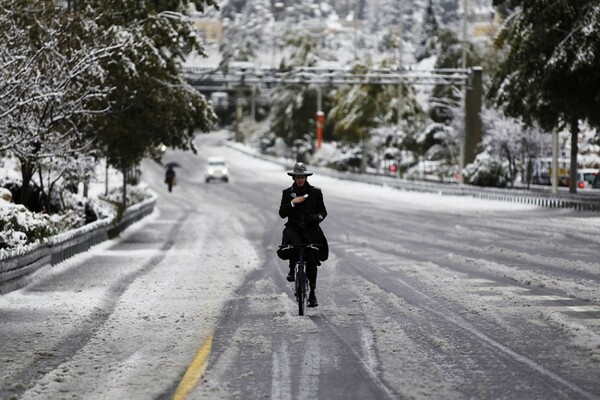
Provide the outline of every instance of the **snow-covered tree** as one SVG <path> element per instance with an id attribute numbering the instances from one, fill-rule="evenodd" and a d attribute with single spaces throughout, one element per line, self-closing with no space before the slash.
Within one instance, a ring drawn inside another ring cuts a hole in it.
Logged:
<path id="1" fill-rule="evenodd" d="M 14 156 L 20 161 L 22 180 L 19 203 L 28 204 L 29 186 L 32 178 L 42 165 L 49 166 L 48 160 L 54 158 L 68 159 L 75 154 L 84 154 L 91 150 L 92 139 L 85 128 L 97 115 L 105 110 L 97 108 L 96 104 L 105 100 L 112 88 L 104 83 L 106 72 L 100 64 L 109 59 L 120 49 L 120 45 L 103 43 L 108 33 L 85 13 L 73 15 L 50 0 L 42 0 L 32 3 L 26 0 L 7 0 L 0 3 L 0 34 L 5 38 L 0 45 L 0 151 Z"/>
<path id="2" fill-rule="evenodd" d="M 423 156 L 425 161 L 433 161 L 437 163 L 437 168 L 436 173 L 441 177 L 449 177 L 453 176 L 458 172 L 460 143 L 456 129 L 449 125 L 433 122 L 425 126 L 425 129 L 416 136 L 415 141 L 421 150 L 417 154 Z"/>
<path id="3" fill-rule="evenodd" d="M 433 4 L 433 0 L 428 0 L 419 37 L 420 37 L 417 49 L 416 60 L 419 61 L 436 54 L 437 46 L 437 38 L 439 31 L 439 24 L 436 17 Z"/>
<path id="4" fill-rule="evenodd" d="M 581 123 L 580 129 L 581 133 L 578 146 L 580 156 L 579 160 L 580 166 L 591 168 L 600 168 L 600 135 L 597 128 L 591 128 L 587 123 Z"/>
<path id="5" fill-rule="evenodd" d="M 272 101 L 271 118 L 271 129 L 279 137 L 284 138 L 288 146 L 296 140 L 301 140 L 306 133 L 313 134 L 316 130 L 315 118 L 317 110 L 317 101 L 318 91 L 316 87 L 300 84 L 279 86 L 274 89 L 271 97 Z M 301 35 L 296 31 L 289 31 L 286 37 L 289 47 L 290 54 L 282 60 L 280 67 L 283 71 L 301 67 L 313 67 L 327 55 L 318 52 L 317 43 L 317 38 L 306 33 Z M 322 107 L 327 116 L 330 106 L 330 100 L 329 91 L 322 87 Z M 328 129 L 326 124 L 326 134 Z"/>
<path id="6" fill-rule="evenodd" d="M 403 44 L 406 39 L 405 31 L 408 29 L 404 24 L 404 15 L 401 13 L 404 7 L 400 8 L 398 0 L 384 0 L 380 3 L 376 12 L 373 17 L 372 26 L 377 27 L 377 35 L 379 39 L 378 49 L 383 52 L 396 51 L 401 48 L 400 39 Z"/>
<path id="7" fill-rule="evenodd" d="M 503 188 L 507 186 L 510 179 L 507 173 L 507 169 L 505 163 L 503 163 L 496 152 L 496 150 L 490 147 L 484 147 L 482 152 L 481 152 L 476 156 L 474 161 L 465 167 L 462 172 L 463 177 L 471 184 L 478 186 L 495 187 Z"/>
<path id="8" fill-rule="evenodd" d="M 549 0 L 505 1 L 495 0 L 496 4 L 515 11 L 507 19 L 496 44 L 509 48 L 508 55 L 498 70 L 492 90 L 496 102 L 504 107 L 510 115 L 521 117 L 527 124 L 536 121 L 546 130 L 550 131 L 568 125 L 571 131 L 571 151 L 570 174 L 575 177 L 577 166 L 579 122 L 586 121 L 596 127 L 600 126 L 600 98 L 598 94 L 600 90 L 600 38 L 597 33 L 600 29 L 600 4 L 586 0 L 571 0 L 559 1 Z M 575 193 L 577 189 L 575 180 L 570 180 L 570 192 Z"/>
<path id="9" fill-rule="evenodd" d="M 397 85 L 386 85 L 366 84 L 348 86 L 339 89 L 334 102 L 334 106 L 328 118 L 335 124 L 334 134 L 340 140 L 351 143 L 357 143 L 370 137 L 372 129 L 381 126 L 401 123 L 403 127 L 411 125 L 413 131 L 418 124 L 422 112 L 415 98 L 413 88 L 406 85 L 401 85 L 402 97 Z M 355 73 L 365 73 L 368 69 L 368 65 L 357 65 L 353 68 Z M 401 97 L 402 104 L 398 103 Z"/>
<path id="10" fill-rule="evenodd" d="M 503 185 L 507 184 L 513 185 L 519 173 L 525 172 L 525 181 L 530 185 L 532 176 L 533 162 L 539 157 L 543 150 L 549 146 L 550 136 L 542 131 L 536 124 L 528 126 L 518 119 L 506 115 L 500 110 L 493 108 L 486 108 L 482 113 L 483 133 L 481 157 L 472 165 L 465 167 L 469 172 L 466 177 L 471 178 L 477 172 L 478 179 L 490 182 L 494 181 L 494 177 L 482 178 L 486 174 L 479 169 L 494 173 L 503 172 L 495 178 L 502 177 L 499 182 Z M 485 166 L 485 162 L 493 163 L 493 167 L 489 165 Z"/>
<path id="11" fill-rule="evenodd" d="M 461 87 L 443 84 L 435 86 L 431 95 L 431 102 L 430 115 L 433 121 L 437 122 L 450 123 L 455 117 L 453 110 L 457 108 L 463 101 L 463 92 Z M 462 63 L 463 45 L 456 32 L 445 29 L 441 29 L 437 42 L 437 56 L 435 69 L 462 68 Z M 473 46 L 469 44 L 467 54 L 467 66 L 477 66 L 481 65 L 481 57 Z"/>
<path id="12" fill-rule="evenodd" d="M 387 172 L 393 163 L 398 169 L 398 174 L 402 175 L 411 164 L 414 159 L 412 156 L 409 161 L 405 156 L 407 152 L 402 150 L 406 148 L 406 141 L 408 134 L 397 125 L 383 124 L 371 130 L 371 147 L 375 149 L 377 164 L 374 166 L 379 170 L 381 166 Z"/>
<path id="13" fill-rule="evenodd" d="M 491 149 L 502 160 L 506 162 L 507 168 L 507 175 L 511 184 L 515 179 L 519 168 L 518 161 L 521 151 L 524 128 L 521 122 L 513 118 L 504 116 L 501 112 L 495 109 L 486 109 L 482 114 L 482 122 L 484 126 L 483 147 Z"/>
<path id="14" fill-rule="evenodd" d="M 230 62 L 241 61 L 248 62 L 256 59 L 259 49 L 273 44 L 273 38 L 267 28 L 269 26 L 273 26 L 274 20 L 269 0 L 259 0 L 236 5 L 242 8 L 238 11 L 233 7 L 227 10 L 226 17 L 223 21 L 225 38 L 220 45 L 220 51 L 222 58 L 220 64 L 220 68 L 227 72 Z"/>
<path id="15" fill-rule="evenodd" d="M 328 118 L 335 124 L 334 135 L 338 140 L 348 143 L 357 143 L 370 138 L 370 130 L 377 127 L 377 121 L 378 113 L 381 113 L 380 105 L 385 95 L 383 86 L 376 85 L 354 85 L 341 89 L 335 99 L 335 104 L 330 113 Z"/>
<path id="16" fill-rule="evenodd" d="M 462 16 L 460 12 L 460 9 L 462 2 L 457 0 L 438 0 L 438 6 L 439 12 L 436 13 L 441 16 L 441 22 L 444 28 L 449 29 L 454 31 L 458 31 L 457 27 L 460 26 Z"/>
<path id="17" fill-rule="evenodd" d="M 109 95 L 110 114 L 96 120 L 95 128 L 99 148 L 107 158 L 108 162 L 123 173 L 123 203 L 126 198 L 126 186 L 127 172 L 133 169 L 145 156 L 159 160 L 162 154 L 158 149 L 163 145 L 184 150 L 196 151 L 193 141 L 197 131 L 208 132 L 216 122 L 216 117 L 204 96 L 186 82 L 181 73 L 181 64 L 192 51 L 203 55 L 203 47 L 190 22 L 186 17 L 187 7 L 180 1 L 162 0 L 125 2 L 118 0 L 79 0 L 98 12 L 97 19 L 103 28 L 115 32 L 113 40 L 123 45 L 123 49 L 102 65 L 108 72 L 106 84 L 115 88 Z M 212 0 L 194 2 L 196 10 L 203 10 L 205 6 L 215 4 Z"/>
<path id="18" fill-rule="evenodd" d="M 26 203 L 29 182 L 43 160 L 54 157 L 65 161 L 74 154 L 84 154 L 90 149 L 100 150 L 110 163 L 125 173 L 146 156 L 161 156 L 156 150 L 160 143 L 177 148 L 194 150 L 193 139 L 197 129 L 208 131 L 216 119 L 204 97 L 189 85 L 180 74 L 181 63 L 192 50 L 203 55 L 201 43 L 183 13 L 186 9 L 182 2 L 169 0 L 125 2 L 118 0 L 71 0 L 67 2 L 14 0 L 3 0 L 0 4 L 0 32 L 4 40 L 0 44 L 0 151 L 13 153 L 20 160 L 23 177 L 22 203 Z M 195 0 L 195 10 L 203 10 L 205 6 L 213 4 L 212 0 Z"/>

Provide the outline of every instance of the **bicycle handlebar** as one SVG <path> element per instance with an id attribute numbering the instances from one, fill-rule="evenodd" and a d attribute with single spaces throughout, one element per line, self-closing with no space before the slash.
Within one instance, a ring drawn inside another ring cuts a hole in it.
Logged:
<path id="1" fill-rule="evenodd" d="M 291 249 L 295 248 L 302 249 L 309 248 L 315 250 L 319 250 L 318 246 L 321 244 L 287 244 L 285 245 L 279 245 L 279 249 Z"/>

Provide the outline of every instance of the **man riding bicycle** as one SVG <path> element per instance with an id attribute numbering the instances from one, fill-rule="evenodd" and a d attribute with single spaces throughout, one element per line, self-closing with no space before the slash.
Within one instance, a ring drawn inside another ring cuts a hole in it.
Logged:
<path id="1" fill-rule="evenodd" d="M 286 173 L 292 177 L 294 183 L 290 187 L 283 190 L 279 212 L 280 218 L 287 218 L 282 237 L 282 245 L 295 244 L 315 244 L 319 248 L 319 252 L 309 249 L 305 251 L 306 269 L 310 290 L 308 301 L 308 307 L 318 307 L 316 296 L 317 267 L 328 258 L 328 245 L 326 237 L 319 225 L 325 218 L 327 214 L 323 199 L 323 195 L 320 189 L 309 184 L 306 178 L 313 173 L 308 171 L 305 164 L 299 162 L 294 165 L 294 170 Z M 289 273 L 286 280 L 294 282 L 294 266 L 300 257 L 297 249 L 281 249 L 277 252 L 280 259 L 289 260 Z"/>

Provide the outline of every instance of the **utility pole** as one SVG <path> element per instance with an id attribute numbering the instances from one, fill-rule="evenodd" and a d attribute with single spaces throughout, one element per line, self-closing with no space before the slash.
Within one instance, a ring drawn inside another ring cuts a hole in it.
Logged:
<path id="1" fill-rule="evenodd" d="M 358 59 L 358 18 L 359 4 L 359 0 L 356 0 L 354 14 L 353 18 L 354 28 L 354 58 L 356 62 Z"/>
<path id="2" fill-rule="evenodd" d="M 398 49 L 398 68 L 399 72 L 403 72 L 403 21 L 403 0 L 399 0 L 399 20 Z M 401 129 L 401 119 L 403 107 L 403 86 L 401 81 L 398 86 L 399 89 L 398 94 L 398 128 Z"/>
<path id="3" fill-rule="evenodd" d="M 474 161 L 477 153 L 479 143 L 481 142 L 481 112 L 483 93 L 482 77 L 483 73 L 481 67 L 473 67 L 471 70 L 471 76 L 469 84 L 465 91 L 465 114 L 464 118 L 465 126 L 465 137 L 463 141 L 462 149 L 461 168 Z"/>
<path id="4" fill-rule="evenodd" d="M 356 0 L 355 5 L 354 16 L 353 20 L 354 24 L 354 57 L 357 62 L 358 60 L 358 24 L 359 4 L 359 0 Z M 366 141 L 366 133 L 363 128 L 361 135 L 361 147 L 362 151 L 361 162 L 361 173 L 366 173 L 368 163 L 368 159 Z"/>
<path id="5" fill-rule="evenodd" d="M 468 0 L 462 0 L 463 12 L 463 33 L 462 37 L 463 41 L 462 54 L 462 68 L 465 69 L 467 68 L 467 54 L 468 32 Z"/>
<path id="6" fill-rule="evenodd" d="M 404 0 L 399 0 L 399 18 L 398 53 L 398 71 L 401 72 L 403 71 L 403 18 L 403 4 Z M 402 122 L 403 100 L 403 85 L 401 81 L 398 85 L 398 100 L 397 109 L 398 117 L 397 122 L 398 130 L 401 131 L 402 129 Z M 396 172 L 399 178 L 401 176 L 400 167 L 400 160 L 398 160 L 396 168 Z"/>
<path id="7" fill-rule="evenodd" d="M 252 85 L 251 100 L 251 116 L 253 121 L 256 121 L 256 105 L 257 89 L 256 85 Z"/>
<path id="8" fill-rule="evenodd" d="M 235 101 L 236 105 L 235 135 L 236 142 L 243 142 L 243 136 L 241 130 L 241 123 L 243 115 L 243 93 L 241 88 L 238 88 L 235 93 L 236 93 Z"/>

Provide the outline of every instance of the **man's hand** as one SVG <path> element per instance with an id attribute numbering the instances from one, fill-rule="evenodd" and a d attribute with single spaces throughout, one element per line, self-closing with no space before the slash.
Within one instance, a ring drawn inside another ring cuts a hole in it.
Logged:
<path id="1" fill-rule="evenodd" d="M 312 214 L 309 216 L 309 220 L 313 222 L 319 223 L 320 222 L 323 220 L 323 216 L 322 215 L 317 213 L 318 214 Z"/>
<path id="2" fill-rule="evenodd" d="M 306 198 L 302 196 L 299 196 L 292 199 L 292 202 L 294 205 L 299 204 L 305 201 L 306 199 Z"/>

